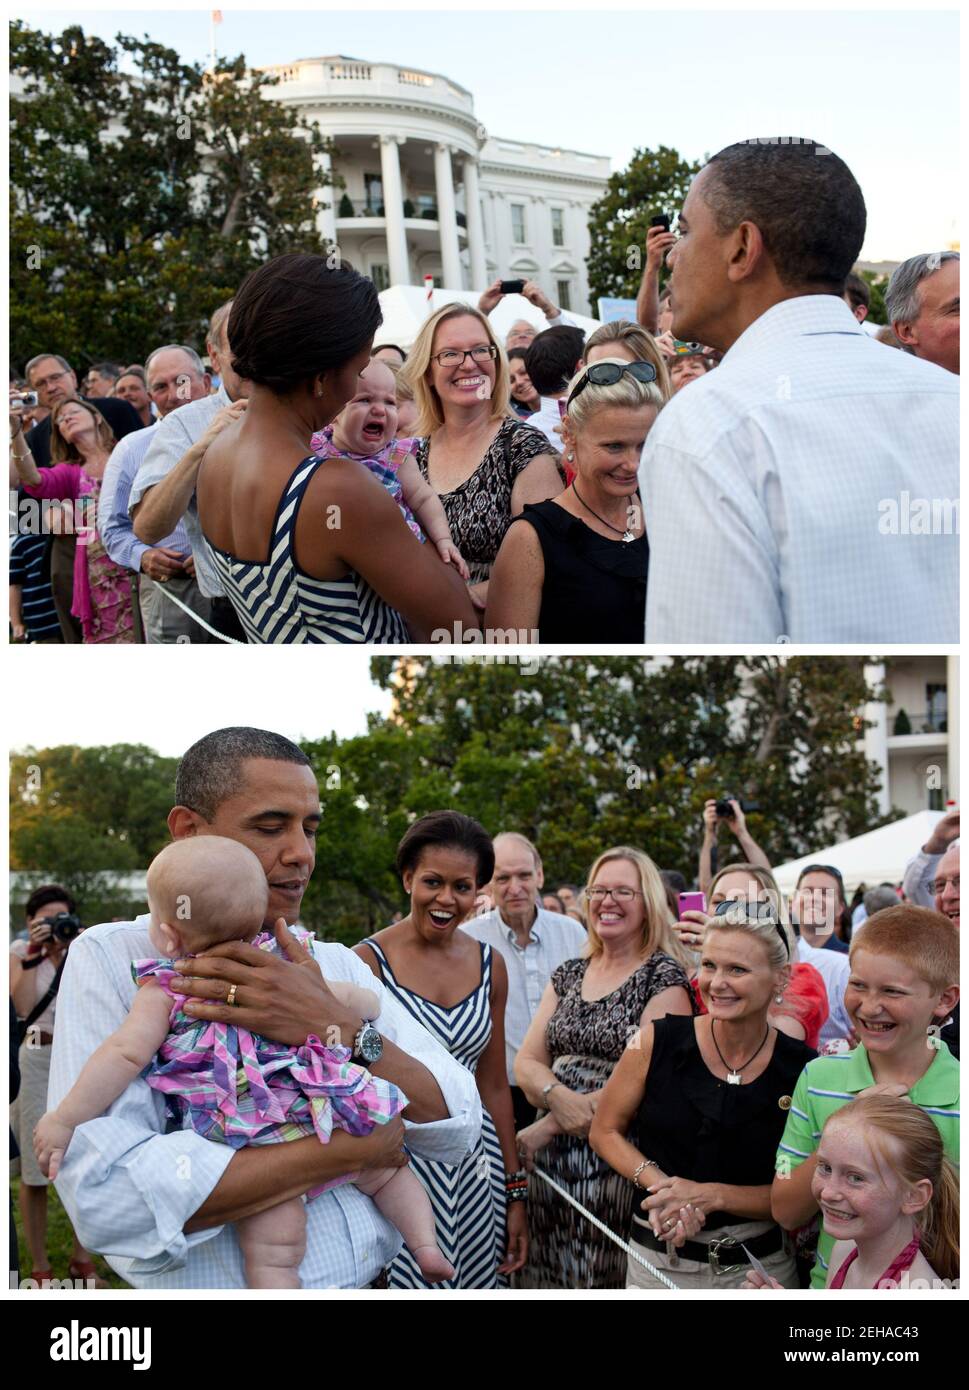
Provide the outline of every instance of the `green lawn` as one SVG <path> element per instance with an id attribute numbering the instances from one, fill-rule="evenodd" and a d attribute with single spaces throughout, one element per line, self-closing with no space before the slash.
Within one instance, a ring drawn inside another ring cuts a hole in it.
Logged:
<path id="1" fill-rule="evenodd" d="M 48 1252 L 54 1277 L 59 1280 L 69 1278 L 68 1267 L 73 1251 L 73 1238 L 69 1221 L 53 1186 L 48 1188 Z M 31 1264 L 24 1242 L 18 1202 L 20 1184 L 18 1179 L 12 1179 L 11 1186 L 14 1215 L 17 1229 L 20 1273 L 21 1279 L 30 1278 Z M 97 1272 L 114 1289 L 125 1289 L 130 1287 L 96 1254 L 93 1258 Z"/>

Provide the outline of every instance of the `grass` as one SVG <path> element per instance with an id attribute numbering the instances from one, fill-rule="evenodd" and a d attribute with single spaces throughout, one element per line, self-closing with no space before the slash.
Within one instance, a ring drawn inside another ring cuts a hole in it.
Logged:
<path id="1" fill-rule="evenodd" d="M 50 1186 L 48 1190 L 48 1232 L 47 1247 L 54 1279 L 65 1280 L 69 1278 L 68 1266 L 73 1254 L 73 1232 L 68 1218 L 54 1187 Z M 20 1279 L 30 1278 L 31 1262 L 24 1240 L 19 1208 L 19 1180 L 13 1179 L 10 1186 L 18 1241 Z M 107 1281 L 111 1289 L 126 1289 L 131 1287 L 117 1275 L 101 1257 L 93 1254 L 92 1258 L 98 1274 Z"/>

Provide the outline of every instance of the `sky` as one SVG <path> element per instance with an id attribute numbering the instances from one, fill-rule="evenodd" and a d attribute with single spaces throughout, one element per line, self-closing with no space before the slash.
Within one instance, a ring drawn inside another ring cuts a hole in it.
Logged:
<path id="1" fill-rule="evenodd" d="M 63 648 L 37 647 L 31 649 L 32 680 L 29 700 L 20 701 L 9 731 L 12 751 L 66 744 L 91 747 L 121 743 L 145 744 L 163 756 L 180 756 L 200 737 L 219 727 L 244 725 L 270 729 L 296 741 L 326 737 L 335 731 L 342 739 L 365 733 L 367 712 L 389 713 L 391 698 L 370 682 L 370 652 L 281 646 L 254 664 L 248 649 L 192 647 L 185 678 L 178 672 L 179 650 L 163 647 L 70 649 L 70 680 L 65 683 Z"/>
<path id="2" fill-rule="evenodd" d="M 355 8 L 352 13 L 315 4 L 309 9 L 228 8 L 216 30 L 218 52 L 261 66 L 338 53 L 374 62 L 386 61 L 442 73 L 472 91 L 477 115 L 490 134 L 609 156 L 614 170 L 624 168 L 636 147 L 672 146 L 688 159 L 700 159 L 734 140 L 761 135 L 801 135 L 831 148 L 850 165 L 864 192 L 870 216 L 862 260 L 900 260 L 918 252 L 944 248 L 958 238 L 959 31 L 955 11 L 811 7 L 811 11 L 764 9 L 579 9 L 531 10 L 500 0 L 487 10 Z M 189 62 L 209 60 L 209 9 L 120 10 L 21 7 L 15 12 L 37 28 L 57 33 L 71 21 L 109 41 L 118 32 L 148 35 L 174 48 Z"/>

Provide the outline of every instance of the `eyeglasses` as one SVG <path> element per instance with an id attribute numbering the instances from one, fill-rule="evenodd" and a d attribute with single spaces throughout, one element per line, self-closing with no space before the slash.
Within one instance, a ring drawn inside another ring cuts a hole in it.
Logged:
<path id="1" fill-rule="evenodd" d="M 616 902 L 625 903 L 631 902 L 636 896 L 643 896 L 641 892 L 627 887 L 621 887 L 614 889 L 598 887 L 584 889 L 586 898 L 593 902 L 600 903 L 610 894 Z"/>
<path id="2" fill-rule="evenodd" d="M 641 383 L 648 384 L 655 381 L 657 376 L 655 367 L 651 363 L 643 361 L 638 361 L 627 364 L 621 364 L 606 362 L 593 364 L 586 369 L 582 379 L 568 397 L 567 406 L 590 384 L 606 386 L 616 384 L 624 374 L 628 374 Z"/>
<path id="3" fill-rule="evenodd" d="M 790 955 L 789 944 L 780 923 L 777 912 L 773 904 L 769 902 L 748 903 L 744 900 L 725 900 L 716 906 L 713 916 L 722 916 L 737 909 L 743 912 L 747 921 L 756 924 L 762 922 L 774 927 L 784 946 L 786 954 Z"/>
<path id="4" fill-rule="evenodd" d="M 493 345 L 480 345 L 466 351 L 452 350 L 443 350 L 432 357 L 442 367 L 448 367 L 463 366 L 466 359 L 470 356 L 474 362 L 481 363 L 497 357 L 497 348 Z"/>
<path id="5" fill-rule="evenodd" d="M 947 885 L 950 885 L 954 891 L 958 892 L 960 887 L 960 878 L 957 874 L 956 876 L 945 878 L 940 878 L 932 882 L 928 885 L 930 893 L 934 896 L 940 896 L 944 891 Z"/>
<path id="6" fill-rule="evenodd" d="M 34 389 L 38 390 L 48 387 L 54 382 L 69 374 L 67 368 L 50 375 L 43 379 L 37 380 L 33 383 Z"/>

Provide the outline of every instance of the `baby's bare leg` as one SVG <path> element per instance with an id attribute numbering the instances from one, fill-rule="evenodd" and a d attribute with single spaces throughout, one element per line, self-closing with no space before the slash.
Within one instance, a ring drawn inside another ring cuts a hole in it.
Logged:
<path id="1" fill-rule="evenodd" d="M 300 1198 L 295 1198 L 236 1222 L 236 1229 L 243 1255 L 247 1287 L 252 1288 L 300 1288 L 299 1270 L 306 1248 L 306 1218 L 304 1205 Z"/>
<path id="2" fill-rule="evenodd" d="M 409 1167 L 368 1171 L 354 1179 L 358 1188 L 371 1197 L 382 1214 L 400 1231 L 427 1282 L 440 1282 L 453 1277 L 455 1270 L 437 1245 L 434 1215 L 430 1200 L 422 1184 Z"/>

